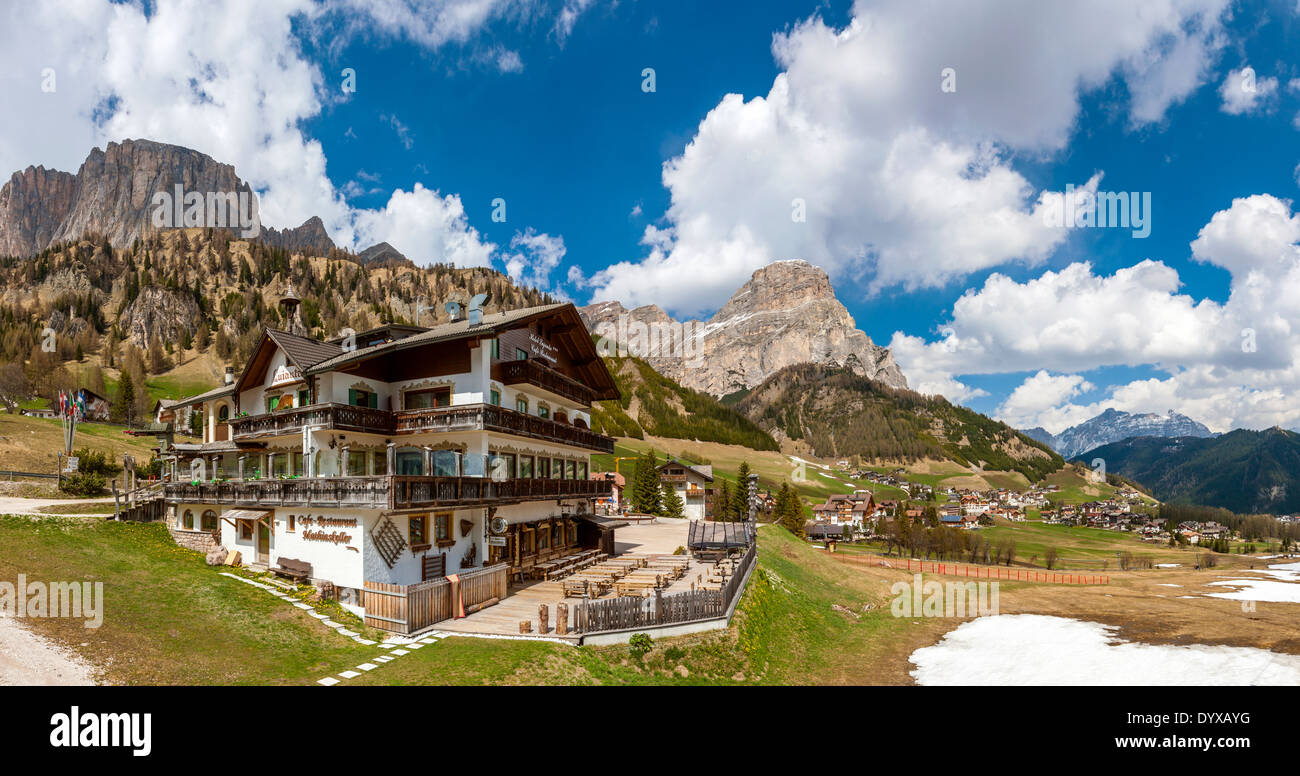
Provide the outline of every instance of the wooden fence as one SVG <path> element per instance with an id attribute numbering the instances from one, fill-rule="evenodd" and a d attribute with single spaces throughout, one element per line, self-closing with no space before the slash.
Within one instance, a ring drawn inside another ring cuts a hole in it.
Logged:
<path id="1" fill-rule="evenodd" d="M 681 624 L 724 617 L 735 599 L 743 592 L 744 580 L 756 561 L 756 544 L 750 544 L 744 556 L 727 582 L 718 590 L 700 590 L 664 595 L 658 590 L 652 598 L 627 597 L 582 601 L 574 611 L 573 633 L 589 635 L 594 633 Z"/>
<path id="2" fill-rule="evenodd" d="M 944 562 L 924 561 L 909 559 L 891 559 L 886 561 L 893 568 L 944 575 L 951 575 L 979 579 L 1038 582 L 1087 585 L 1100 584 L 1109 584 L 1109 576 L 1102 575 L 1029 570 L 1010 567 L 976 566 Z"/>
<path id="3" fill-rule="evenodd" d="M 365 581 L 363 590 L 366 626 L 403 634 L 415 633 L 441 621 L 454 617 L 457 613 L 456 601 L 452 598 L 455 586 L 449 577 L 444 577 L 408 585 Z M 467 614 L 494 603 L 505 597 L 507 585 L 507 564 L 497 564 L 485 568 L 471 570 L 458 575 L 459 598 Z"/>

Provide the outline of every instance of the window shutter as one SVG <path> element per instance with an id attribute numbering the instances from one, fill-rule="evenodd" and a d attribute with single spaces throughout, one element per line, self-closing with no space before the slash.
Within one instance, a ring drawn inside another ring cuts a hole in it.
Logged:
<path id="1" fill-rule="evenodd" d="M 377 394 L 372 392 L 368 396 L 369 401 L 367 405 L 371 408 L 377 408 Z"/>
<path id="2" fill-rule="evenodd" d="M 356 389 L 351 389 L 350 387 L 348 401 L 349 405 L 355 406 L 357 403 Z"/>

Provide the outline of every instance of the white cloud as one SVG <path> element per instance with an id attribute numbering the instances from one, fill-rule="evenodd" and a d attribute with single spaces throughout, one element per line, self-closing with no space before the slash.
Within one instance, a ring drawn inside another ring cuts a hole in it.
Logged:
<path id="1" fill-rule="evenodd" d="M 559 266 L 566 253 L 566 249 L 562 237 L 539 233 L 529 228 L 522 233 L 516 232 L 510 246 L 513 252 L 503 257 L 507 274 L 513 281 L 535 287 L 542 290 L 550 290 L 550 272 Z M 567 277 L 572 280 L 573 274 L 571 270 Z"/>
<path id="2" fill-rule="evenodd" d="M 1026 379 L 1002 402 L 996 412 L 996 416 L 1013 427 L 1024 428 L 1040 426 L 1055 434 L 1090 417 L 1068 410 L 1063 411 L 1060 407 L 1078 395 L 1092 390 L 1096 387 L 1079 374 L 1052 375 L 1045 370 L 1041 370 Z"/>
<path id="3" fill-rule="evenodd" d="M 1231 115 L 1241 115 L 1255 113 L 1267 109 L 1278 92 L 1278 79 L 1274 77 L 1259 78 L 1252 67 L 1247 66 L 1230 72 L 1220 86 L 1219 93 L 1222 100 L 1221 110 Z"/>
<path id="4" fill-rule="evenodd" d="M 594 4 L 595 0 L 565 0 L 564 4 L 556 19 L 553 29 L 554 33 L 562 44 L 572 32 L 578 18 Z"/>
<path id="5" fill-rule="evenodd" d="M 704 118 L 684 152 L 664 165 L 663 180 L 671 195 L 666 228 L 647 233 L 648 256 L 619 263 L 594 276 L 595 298 L 638 304 L 653 300 L 683 315 L 713 309 L 758 267 L 776 259 L 802 258 L 824 267 L 836 278 L 854 277 L 872 286 L 931 287 L 1009 262 L 1039 263 L 1065 240 L 1068 232 L 1046 226 L 1037 215 L 1044 196 L 1010 165 L 1011 154 L 1047 155 L 1062 149 L 1076 124 L 1079 94 L 1119 78 L 1130 87 L 1130 124 L 1147 124 L 1199 86 L 1220 46 L 1219 19 L 1227 0 L 1169 0 L 1140 4 L 1114 0 L 1102 3 L 973 4 L 890 0 L 855 4 L 851 23 L 837 30 L 815 17 L 774 36 L 773 53 L 782 70 L 765 96 L 728 95 Z M 941 92 L 941 72 L 955 68 L 956 92 Z M 677 281 L 688 272 L 696 282 Z"/>
<path id="6" fill-rule="evenodd" d="M 1194 259 L 1225 268 L 1231 275 L 1230 295 L 1224 303 L 1183 294 L 1178 273 L 1161 262 L 1148 260 L 1106 276 L 1096 274 L 1089 263 L 1077 263 L 1020 283 L 996 273 L 980 288 L 969 290 L 954 303 L 950 321 L 940 326 L 941 336 L 929 340 L 896 332 L 890 345 L 905 375 L 922 374 L 928 382 L 956 381 L 960 375 L 1037 372 L 1000 407 L 998 413 L 1023 425 L 1041 425 L 1055 431 L 1110 407 L 1133 412 L 1164 412 L 1172 407 L 1220 431 L 1236 427 L 1294 426 L 1300 423 L 1300 407 L 1290 400 L 1300 388 L 1300 310 L 1290 301 L 1300 296 L 1300 214 L 1293 214 L 1290 203 L 1265 194 L 1234 200 L 1228 209 L 1215 214 L 1190 245 Z M 1107 387 L 1109 397 L 1081 406 L 1064 394 L 1056 404 L 1043 400 L 1069 388 L 1054 372 L 1074 377 L 1106 366 L 1151 367 L 1168 375 Z"/>
<path id="7" fill-rule="evenodd" d="M 6 110 L 26 120 L 0 123 L 0 175 L 34 163 L 74 172 L 93 146 L 127 138 L 144 138 L 190 147 L 231 165 L 259 193 L 261 218 L 267 226 L 292 227 L 319 215 L 336 243 L 359 250 L 384 239 L 416 261 L 448 261 L 463 265 L 488 265 L 496 248 L 469 225 L 460 197 L 417 184 L 410 191 L 396 190 L 382 209 L 359 209 L 348 206 L 347 197 L 377 193 L 363 175 L 337 188 L 326 174 L 326 156 L 320 143 L 299 129 L 331 102 L 343 99 L 335 73 L 324 74 L 303 53 L 299 35 L 330 37 L 339 42 L 351 35 L 405 37 L 430 50 L 471 41 L 490 23 L 548 12 L 529 0 L 384 0 L 380 2 L 289 0 L 161 0 L 148 8 L 99 0 L 68 0 L 62 3 L 7 3 L 0 7 L 0 90 L 7 98 Z M 501 47 L 481 47 L 503 71 L 522 67 L 517 54 Z M 407 126 L 392 114 L 381 117 L 408 149 L 414 142 Z M 42 69 L 54 68 L 56 92 L 42 92 Z"/>

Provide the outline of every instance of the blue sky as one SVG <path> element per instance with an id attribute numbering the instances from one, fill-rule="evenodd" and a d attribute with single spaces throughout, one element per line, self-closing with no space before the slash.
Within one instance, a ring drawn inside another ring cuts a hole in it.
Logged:
<path id="1" fill-rule="evenodd" d="M 566 0 L 413 0 L 115 4 L 85 0 L 80 8 L 9 9 L 6 70 L 0 86 L 26 100 L 42 128 L 6 127 L 0 164 L 13 170 L 34 163 L 74 170 L 91 145 L 134 136 L 184 144 L 231 163 L 262 192 L 264 220 L 285 226 L 320 214 L 339 243 L 359 249 L 384 238 L 415 260 L 493 265 L 578 302 L 614 297 L 629 305 L 656 303 L 680 317 L 709 316 L 759 265 L 800 257 L 824 267 L 861 329 L 894 351 L 910 383 L 1014 423 L 1060 429 L 1111 406 L 1132 411 L 1180 410 L 1218 429 L 1300 424 L 1291 396 L 1299 379 L 1300 323 L 1282 302 L 1296 282 L 1300 217 L 1294 212 L 1300 148 L 1300 20 L 1296 0 L 1152 0 L 1141 14 L 1118 0 L 1073 9 L 1023 2 L 780 2 L 720 3 Z M 1127 230 L 1047 228 L 1039 209 L 1065 187 L 1090 185 L 1102 191 L 1151 193 L 1151 236 L 1135 240 Z M 34 94 L 21 74 L 46 61 L 62 73 L 59 94 Z M 794 197 L 808 203 L 806 224 L 789 218 Z M 45 27 L 57 43 L 35 49 L 33 29 Z M 940 70 L 954 67 L 956 90 L 942 91 Z M 355 93 L 340 89 L 345 67 L 356 73 Z M 643 68 L 654 68 L 655 92 L 643 92 Z M 492 220 L 495 198 L 506 202 L 506 221 Z"/>

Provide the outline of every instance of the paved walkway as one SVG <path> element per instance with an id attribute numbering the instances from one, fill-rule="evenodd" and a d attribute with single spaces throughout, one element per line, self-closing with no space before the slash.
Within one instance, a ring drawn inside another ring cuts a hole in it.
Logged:
<path id="1" fill-rule="evenodd" d="M 80 686 L 93 685 L 93 667 L 80 658 L 59 647 L 49 640 L 31 631 L 13 617 L 0 615 L 0 686 L 10 685 L 29 686 Z"/>
<path id="2" fill-rule="evenodd" d="M 41 499 L 0 496 L 0 514 L 18 514 L 37 515 L 50 514 L 40 511 L 41 508 L 58 505 L 68 505 L 69 511 L 61 514 L 83 516 L 106 517 L 101 513 L 80 513 L 70 509 L 81 504 L 104 503 L 113 503 L 113 497 L 93 499 L 79 499 L 75 500 L 61 499 Z"/>

